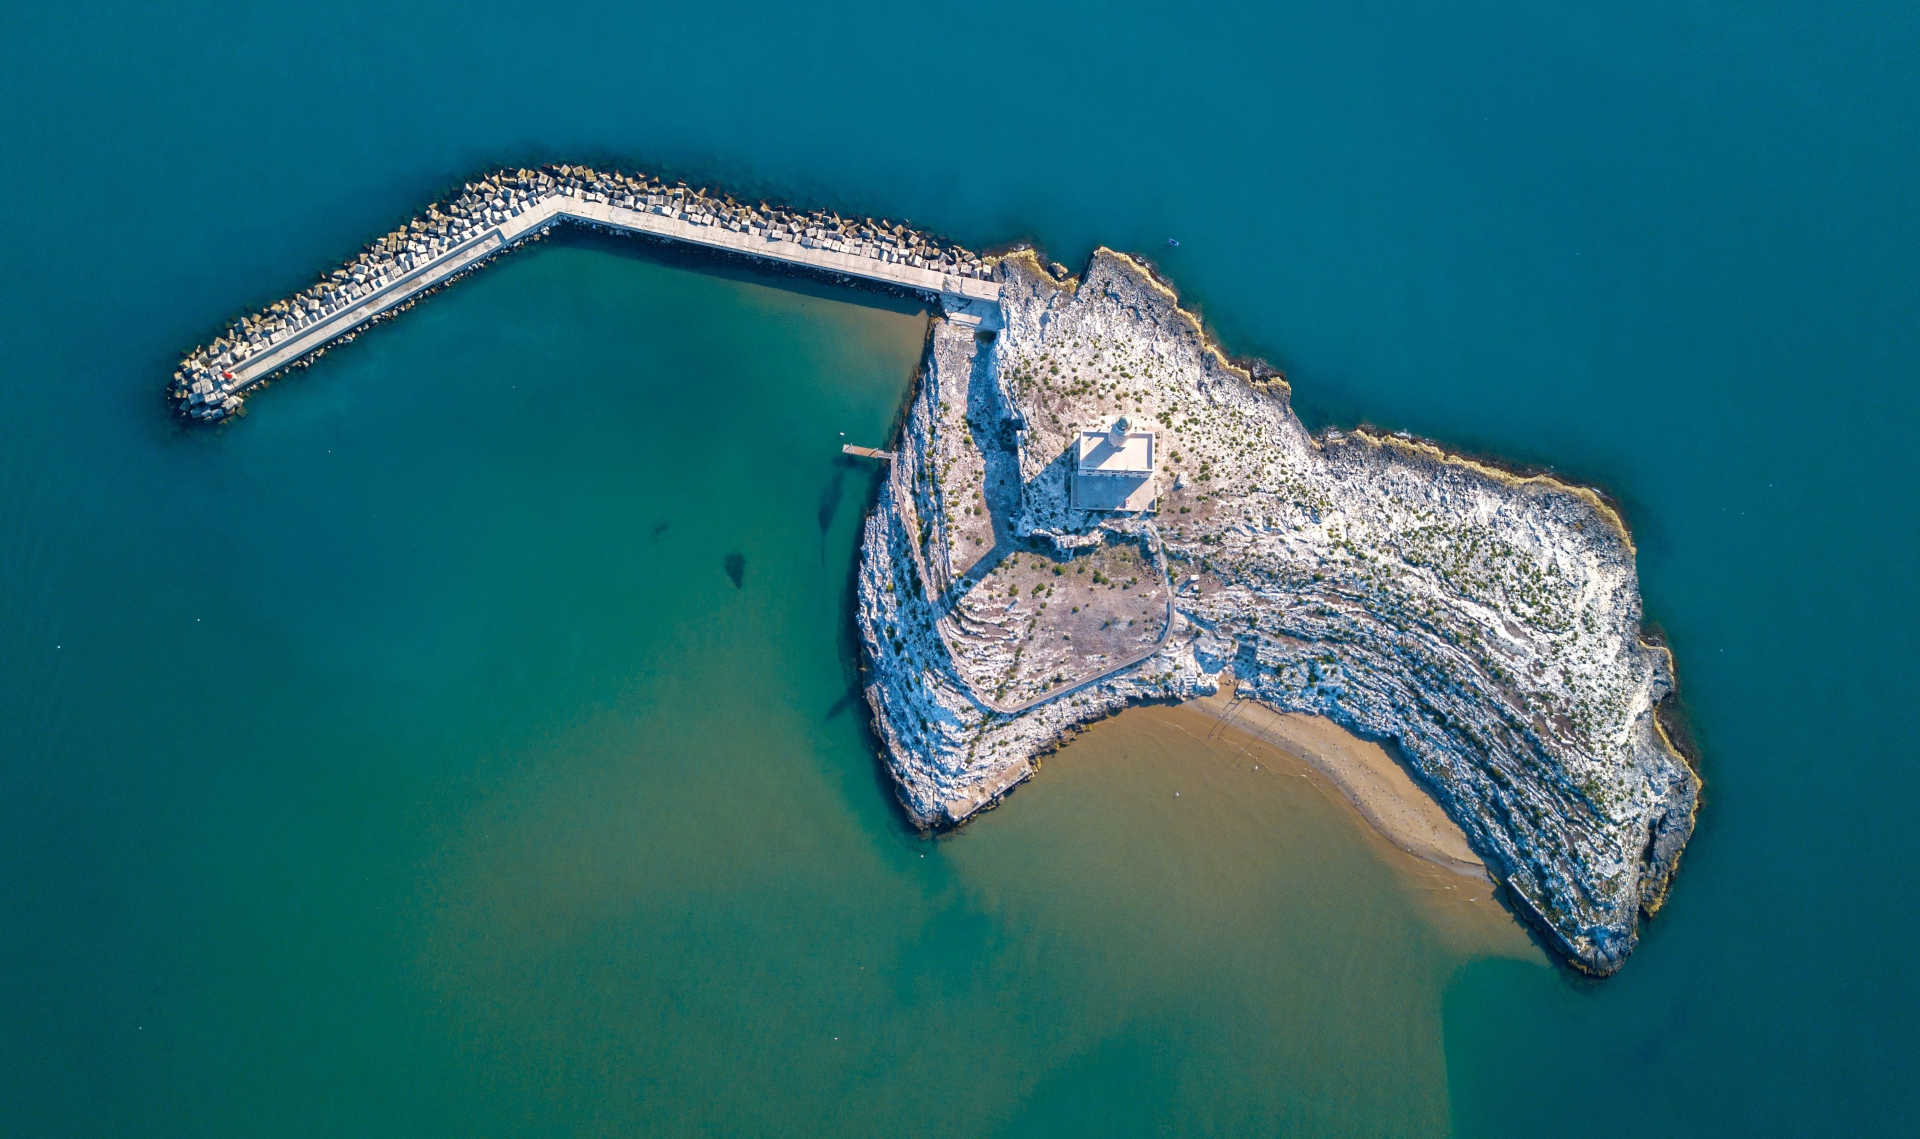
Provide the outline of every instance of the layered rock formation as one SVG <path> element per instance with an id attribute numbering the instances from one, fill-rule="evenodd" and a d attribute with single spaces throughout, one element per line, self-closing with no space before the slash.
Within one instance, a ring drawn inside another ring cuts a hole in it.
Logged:
<path id="1" fill-rule="evenodd" d="M 1591 491 L 1482 466 L 1410 438 L 1354 432 L 1311 436 L 1289 409 L 1286 382 L 1230 363 L 1151 272 L 1127 257 L 1101 250 L 1078 281 L 1046 269 L 1028 252 L 1000 259 L 1001 327 L 994 333 L 938 321 L 892 472 L 865 528 L 857 617 L 870 660 L 866 690 L 903 806 L 924 827 L 957 825 L 1033 774 L 1035 759 L 1078 725 L 1138 701 L 1215 692 L 1230 670 L 1243 693 L 1281 710 L 1323 714 L 1362 736 L 1392 741 L 1414 774 L 1460 825 L 1521 912 L 1577 967 L 1601 975 L 1617 969 L 1636 943 L 1638 917 L 1661 904 L 1692 826 L 1699 781 L 1668 740 L 1655 713 L 1673 686 L 1668 653 L 1643 641 L 1633 545 L 1617 514 Z M 1080 430 L 1118 413 L 1158 435 L 1158 509 L 1144 514 L 1098 514 L 1068 504 L 1072 448 Z"/>

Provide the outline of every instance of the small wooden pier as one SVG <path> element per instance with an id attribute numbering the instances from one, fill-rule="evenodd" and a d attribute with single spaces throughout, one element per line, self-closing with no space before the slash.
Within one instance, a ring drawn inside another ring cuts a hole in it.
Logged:
<path id="1" fill-rule="evenodd" d="M 844 454 L 860 457 L 890 461 L 896 457 L 895 452 L 851 444 L 843 444 L 841 449 Z"/>

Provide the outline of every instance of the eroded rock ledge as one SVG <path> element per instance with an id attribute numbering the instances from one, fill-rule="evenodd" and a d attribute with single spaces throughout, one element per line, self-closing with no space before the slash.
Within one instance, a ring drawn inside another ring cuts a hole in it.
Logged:
<path id="1" fill-rule="evenodd" d="M 1633 545 L 1617 514 L 1592 492 L 1543 477 L 1519 477 L 1411 439 L 1360 432 L 1310 436 L 1289 408 L 1286 382 L 1232 364 L 1143 264 L 1102 249 L 1077 281 L 1049 271 L 1028 251 L 997 260 L 1002 327 L 995 333 L 938 319 L 892 470 L 865 528 L 857 617 L 868 655 L 867 694 L 902 804 L 923 827 L 954 826 L 1006 795 L 1075 726 L 1136 702 L 1213 693 L 1231 670 L 1242 693 L 1280 710 L 1323 714 L 1360 735 L 1391 741 L 1504 884 L 1513 903 L 1575 967 L 1601 975 L 1617 970 L 1635 945 L 1639 915 L 1661 904 L 1692 828 L 1700 782 L 1664 734 L 1655 711 L 1673 687 L 1669 654 L 1643 640 Z M 1158 434 L 1158 509 L 1143 515 L 1074 510 L 1066 496 L 1077 432 L 1117 413 Z"/>

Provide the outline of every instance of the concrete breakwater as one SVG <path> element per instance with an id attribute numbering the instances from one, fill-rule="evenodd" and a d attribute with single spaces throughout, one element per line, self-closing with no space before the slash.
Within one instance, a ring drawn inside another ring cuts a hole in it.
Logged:
<path id="1" fill-rule="evenodd" d="M 739 201 L 728 195 L 649 177 L 562 165 L 494 173 L 465 185 L 458 196 L 428 209 L 307 289 L 236 322 L 221 335 L 182 358 L 168 391 L 183 416 L 211 422 L 238 412 L 249 389 L 292 367 L 309 362 L 325 348 L 503 252 L 564 222 L 667 241 L 816 273 L 907 290 L 937 302 L 951 321 L 968 326 L 994 322 L 1000 290 L 978 255 L 902 224 Z"/>

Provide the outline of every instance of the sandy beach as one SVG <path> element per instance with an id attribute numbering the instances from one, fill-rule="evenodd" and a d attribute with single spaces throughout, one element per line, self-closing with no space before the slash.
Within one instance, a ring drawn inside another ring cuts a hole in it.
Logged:
<path id="1" fill-rule="evenodd" d="M 1282 713 L 1249 699 L 1239 699 L 1225 687 L 1219 694 L 1192 701 L 1186 706 L 1202 709 L 1218 720 L 1217 735 L 1253 737 L 1301 760 L 1327 779 L 1381 836 L 1404 852 L 1461 875 L 1487 881 L 1486 867 L 1469 845 L 1464 833 L 1382 745 L 1356 737 L 1325 718 L 1297 713 Z"/>
<path id="2" fill-rule="evenodd" d="M 1239 753 L 1251 774 L 1300 777 L 1311 784 L 1371 838 L 1378 857 L 1395 868 L 1438 932 L 1460 952 L 1535 960 L 1539 955 L 1526 932 L 1494 897 L 1495 885 L 1460 829 L 1382 745 L 1356 737 L 1325 718 L 1277 711 L 1224 690 L 1220 694 L 1172 706 L 1144 706 L 1121 713 L 1115 726 L 1144 717 L 1189 736 L 1206 754 Z"/>

